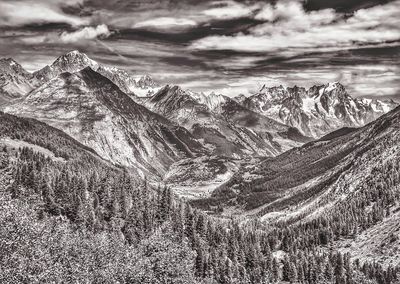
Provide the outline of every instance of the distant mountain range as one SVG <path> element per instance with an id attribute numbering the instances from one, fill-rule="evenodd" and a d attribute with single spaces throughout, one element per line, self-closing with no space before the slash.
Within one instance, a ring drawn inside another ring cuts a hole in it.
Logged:
<path id="1" fill-rule="evenodd" d="M 316 86 L 306 89 L 301 87 L 285 88 L 283 86 L 275 87 L 270 87 L 263 86 L 259 92 L 247 98 L 243 96 L 236 98 L 242 105 L 254 111 L 269 117 L 283 123 L 299 129 L 304 135 L 317 138 L 342 127 L 360 127 L 373 120 L 397 106 L 398 104 L 392 100 L 385 100 L 352 98 L 347 92 L 342 84 L 335 82 L 324 85 Z"/>
<path id="2" fill-rule="evenodd" d="M 235 160 L 253 158 L 272 157 L 343 127 L 359 127 L 394 108 L 397 104 L 392 101 L 353 99 L 340 83 L 332 83 L 325 86 L 315 86 L 307 90 L 303 88 L 264 87 L 256 94 L 249 97 L 230 98 L 222 95 L 197 93 L 177 86 L 160 86 L 148 75 L 136 79 L 125 71 L 112 67 L 105 66 L 91 59 L 85 54 L 78 51 L 72 51 L 59 57 L 50 65 L 32 74 L 26 71 L 17 63 L 11 59 L 2 59 L 0 66 L 1 81 L 0 103 L 5 111 L 18 115 L 36 118 L 64 131 L 82 143 L 92 148 L 104 158 L 117 164 L 136 168 L 145 176 L 168 177 L 167 180 L 180 180 L 167 172 L 172 165 L 182 159 L 217 156 Z"/>

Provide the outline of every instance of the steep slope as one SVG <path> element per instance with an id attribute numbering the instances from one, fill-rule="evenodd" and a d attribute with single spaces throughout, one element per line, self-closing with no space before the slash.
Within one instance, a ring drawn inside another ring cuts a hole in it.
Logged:
<path id="1" fill-rule="evenodd" d="M 307 90 L 301 87 L 285 88 L 281 86 L 269 88 L 265 86 L 256 94 L 244 99 L 241 97 L 239 101 L 246 107 L 283 123 L 297 128 L 306 135 L 318 138 L 330 132 L 343 127 L 360 127 L 373 120 L 397 106 L 394 101 L 386 101 L 362 99 L 354 99 L 348 94 L 343 85 L 336 82 L 325 85 L 314 86 Z"/>
<path id="2" fill-rule="evenodd" d="M 340 131 L 316 141 L 308 143 L 303 146 L 284 153 L 276 157 L 268 158 L 257 164 L 245 165 L 223 186 L 214 192 L 213 198 L 197 202 L 199 205 L 220 203 L 228 206 L 235 206 L 238 211 L 247 214 L 260 216 L 265 219 L 284 220 L 292 219 L 296 220 L 318 215 L 342 202 L 352 200 L 354 195 L 361 193 L 377 178 L 393 180 L 390 190 L 399 193 L 394 181 L 398 179 L 398 175 L 383 169 L 397 165 L 400 158 L 398 140 L 400 136 L 400 130 L 398 126 L 400 121 L 400 106 L 375 121 L 359 129 L 348 129 L 344 131 Z"/>
<path id="3" fill-rule="evenodd" d="M 115 84 L 124 92 L 128 94 L 134 93 L 135 95 L 142 96 L 154 93 L 157 89 L 158 85 L 147 75 L 143 76 L 137 81 L 129 74 L 125 71 L 114 67 L 105 66 L 91 59 L 84 53 L 74 50 L 63 55 L 58 58 L 51 64 L 34 73 L 34 75 L 40 82 L 44 83 L 56 77 L 62 73 L 67 72 L 74 73 L 84 69 L 84 68 L 89 67 L 99 73 L 111 80 Z"/>
<path id="4" fill-rule="evenodd" d="M 400 258 L 398 253 L 400 248 L 400 225 L 399 221 L 400 215 L 400 208 L 393 206 L 392 208 L 388 208 L 390 215 L 386 216 L 379 222 L 378 222 L 366 230 L 350 238 L 345 238 L 339 241 L 335 244 L 342 253 L 351 253 L 353 257 L 359 259 L 363 262 L 368 261 L 378 263 L 385 267 L 392 266 L 400 266 Z"/>
<path id="5" fill-rule="evenodd" d="M 88 67 L 77 73 L 63 73 L 46 83 L 29 94 L 24 100 L 6 108 L 6 111 L 23 116 L 36 118 L 64 131 L 82 143 L 92 148 L 104 158 L 115 163 L 136 168 L 143 173 L 163 174 L 172 163 L 180 159 L 194 156 L 205 151 L 203 147 L 183 128 L 137 104 L 132 100 L 107 78 Z"/>
<path id="6" fill-rule="evenodd" d="M 166 86 L 159 91 L 155 95 L 144 102 L 145 106 L 158 113 L 174 121 L 188 129 L 194 136 L 203 141 L 212 150 L 214 154 L 219 155 L 236 158 L 250 156 L 273 156 L 293 147 L 301 145 L 307 138 L 296 132 L 296 130 L 245 108 L 227 97 L 213 94 L 207 96 L 203 94 L 198 94 L 190 91 L 186 91 L 177 86 Z"/>
<path id="7" fill-rule="evenodd" d="M 33 89 L 37 84 L 32 75 L 28 72 L 19 64 L 11 58 L 4 58 L 0 60 L 0 107 L 10 102 L 23 96 Z"/>
<path id="8" fill-rule="evenodd" d="M 9 114 L 0 111 L 0 148 L 15 149 L 19 149 L 28 148 L 43 155 L 56 163 L 75 165 L 77 172 L 83 171 L 92 172 L 99 168 L 107 169 L 112 172 L 122 172 L 120 168 L 114 166 L 109 162 L 100 157 L 94 150 L 82 144 L 68 135 L 64 132 L 47 124 L 31 118 L 27 118 L 19 117 Z"/>

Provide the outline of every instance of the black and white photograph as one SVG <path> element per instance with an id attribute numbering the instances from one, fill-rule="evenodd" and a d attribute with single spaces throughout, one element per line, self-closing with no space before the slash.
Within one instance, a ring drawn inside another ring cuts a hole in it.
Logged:
<path id="1" fill-rule="evenodd" d="M 400 0 L 0 0 L 0 284 L 103 284 L 400 284 Z"/>

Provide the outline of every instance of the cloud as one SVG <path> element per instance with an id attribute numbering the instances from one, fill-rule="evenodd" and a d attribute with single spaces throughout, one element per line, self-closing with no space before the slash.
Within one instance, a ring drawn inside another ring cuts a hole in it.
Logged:
<path id="1" fill-rule="evenodd" d="M 258 27 L 257 30 L 262 32 L 266 28 L 268 33 L 272 31 L 268 29 L 279 27 L 280 30 L 288 29 L 302 30 L 331 23 L 338 18 L 334 9 L 327 9 L 316 11 L 306 12 L 300 2 L 286 1 L 276 2 L 276 5 L 267 4 L 256 14 L 255 19 L 271 22 L 277 21 L 277 24 L 267 23 Z"/>
<path id="2" fill-rule="evenodd" d="M 160 18 L 156 18 L 136 23 L 133 27 L 136 28 L 146 28 L 148 27 L 160 29 L 167 29 L 177 27 L 182 27 L 195 26 L 198 24 L 193 20 L 184 18 L 162 17 L 158 17 Z"/>
<path id="3" fill-rule="evenodd" d="M 175 1 L 140 1 L 112 0 L 108 1 L 66 0 L 0 0 L 0 56 L 13 57 L 32 70 L 53 62 L 54 58 L 70 50 L 78 48 L 100 62 L 128 70 L 134 74 L 151 74 L 161 82 L 179 84 L 197 91 L 216 92 L 228 95 L 251 92 L 263 85 L 307 86 L 340 80 L 352 95 L 389 96 L 400 93 L 400 74 L 398 53 L 400 49 L 399 34 L 399 1 L 376 6 L 358 5 L 367 8 L 346 14 L 337 11 L 338 1 L 307 0 L 306 6 L 311 1 L 324 3 L 320 9 L 303 9 L 304 0 L 287 0 L 261 1 L 257 0 L 195 1 L 191 0 Z M 106 41 L 95 40 L 109 35 L 110 30 L 120 30 Z M 54 22 L 69 24 L 37 25 L 21 26 L 29 24 Z M 384 1 L 372 0 L 379 4 Z"/>
<path id="4" fill-rule="evenodd" d="M 61 8 L 62 6 L 79 4 L 82 1 L 72 0 L 64 2 L 59 0 L 55 1 L 35 1 L 26 0 L 22 1 L 0 1 L 0 26 L 19 26 L 28 24 L 43 23 L 66 23 L 74 26 L 83 25 L 88 23 L 88 19 L 65 14 Z"/>
<path id="5" fill-rule="evenodd" d="M 232 19 L 246 17 L 250 16 L 253 12 L 256 6 L 249 6 L 233 1 L 219 1 L 213 4 L 218 6 L 217 7 L 208 9 L 203 11 L 202 13 L 207 16 L 218 19 Z"/>
<path id="6" fill-rule="evenodd" d="M 63 42 L 67 43 L 71 43 L 83 40 L 88 40 L 97 38 L 101 36 L 102 37 L 108 37 L 110 34 L 108 27 L 104 24 L 94 27 L 85 27 L 79 30 L 70 33 L 66 32 L 63 32 L 60 36 L 60 40 Z"/>
<path id="7" fill-rule="evenodd" d="M 383 44 L 387 42 L 400 40 L 400 16 L 400 1 L 398 0 L 390 3 L 356 11 L 353 15 L 347 18 L 343 15 L 335 13 L 333 9 L 327 9 L 309 12 L 305 11 L 300 3 L 291 1 L 279 2 L 273 6 L 267 3 L 254 18 L 266 22 L 252 28 L 246 33 L 238 33 L 232 36 L 211 36 L 198 40 L 191 45 L 192 49 L 209 50 L 232 50 L 243 51 L 279 53 L 283 56 L 330 50 L 338 50 L 352 48 L 362 45 L 375 44 Z"/>

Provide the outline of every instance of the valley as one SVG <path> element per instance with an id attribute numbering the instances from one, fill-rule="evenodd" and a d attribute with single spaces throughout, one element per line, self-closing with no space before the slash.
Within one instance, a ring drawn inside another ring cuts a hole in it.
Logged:
<path id="1" fill-rule="evenodd" d="M 35 259 L 35 252 L 25 249 L 24 243 L 34 239 L 45 253 L 39 258 L 62 267 L 59 277 L 54 271 L 41 272 L 31 263 L 19 263 L 39 280 L 69 278 L 78 283 L 89 279 L 106 283 L 342 283 L 397 283 L 400 261 L 397 253 L 399 248 L 400 160 L 399 151 L 400 127 L 400 106 L 394 101 L 351 97 L 343 85 L 337 82 L 305 88 L 297 87 L 262 87 L 257 93 L 239 97 L 230 97 L 213 93 L 207 95 L 174 85 L 159 85 L 149 75 L 133 76 L 120 69 L 98 63 L 79 51 L 72 51 L 57 58 L 53 63 L 31 74 L 12 59 L 1 60 L 0 125 L 0 198 L 3 202 L 0 213 L 1 234 L 16 237 L 7 250 L 17 246 L 16 255 Z M 15 271 L 15 260 L 6 260 L 1 264 L 24 281 L 31 279 L 21 271 Z M 93 267 L 87 263 L 94 255 L 102 255 Z M 71 272 L 82 266 L 94 273 Z M 0 272 L 0 281 L 7 279 L 6 272 Z M 60 257 L 53 256 L 52 250 L 60 251 Z M 167 271 L 157 269 L 160 261 Z M 81 259 L 74 249 L 85 253 Z M 67 259 L 73 262 L 73 268 L 66 265 Z M 76 249 L 70 242 L 77 242 Z M 38 263 L 44 267 L 53 265 Z"/>

